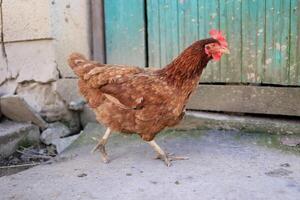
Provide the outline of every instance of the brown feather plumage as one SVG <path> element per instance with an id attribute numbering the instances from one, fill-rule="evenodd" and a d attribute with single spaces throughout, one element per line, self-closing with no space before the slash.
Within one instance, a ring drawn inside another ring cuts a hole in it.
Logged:
<path id="1" fill-rule="evenodd" d="M 181 53 L 178 57 L 165 67 L 159 70 L 145 69 L 132 66 L 101 64 L 85 59 L 82 55 L 75 53 L 70 56 L 69 61 L 70 66 L 79 78 L 79 87 L 80 91 L 96 114 L 97 120 L 113 130 L 125 133 L 135 133 L 140 135 L 144 141 L 148 141 L 152 140 L 156 134 L 166 127 L 174 126 L 180 122 L 184 115 L 184 109 L 190 95 L 196 88 L 202 72 L 211 58 L 205 54 L 204 47 L 206 44 L 219 42 L 214 39 L 209 39 L 197 41 Z"/>

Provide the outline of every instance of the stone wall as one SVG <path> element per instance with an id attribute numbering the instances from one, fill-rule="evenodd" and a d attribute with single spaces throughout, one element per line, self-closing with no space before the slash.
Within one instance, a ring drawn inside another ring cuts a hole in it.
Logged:
<path id="1" fill-rule="evenodd" d="M 77 88 L 75 76 L 67 65 L 67 58 L 70 53 L 76 51 L 90 57 L 90 9 L 89 0 L 2 0 L 1 9 L 1 21 L 0 28 L 2 35 L 0 53 L 0 96 L 8 94 L 16 94 L 24 98 L 30 106 L 34 108 L 47 122 L 59 121 L 63 121 L 72 126 L 79 117 L 73 117 L 78 116 L 68 109 L 69 102 L 73 100 L 78 100 Z"/>

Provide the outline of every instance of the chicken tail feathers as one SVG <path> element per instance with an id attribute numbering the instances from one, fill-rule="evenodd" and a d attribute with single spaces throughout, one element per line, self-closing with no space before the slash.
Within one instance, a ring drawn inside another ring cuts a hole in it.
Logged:
<path id="1" fill-rule="evenodd" d="M 69 65 L 77 76 L 81 77 L 95 67 L 95 63 L 92 62 L 86 59 L 82 54 L 78 53 L 73 53 L 69 56 L 68 61 L 68 63 Z"/>

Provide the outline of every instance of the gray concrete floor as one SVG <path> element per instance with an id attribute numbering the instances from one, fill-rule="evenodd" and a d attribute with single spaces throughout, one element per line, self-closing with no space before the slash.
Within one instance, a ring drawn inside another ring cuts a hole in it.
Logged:
<path id="1" fill-rule="evenodd" d="M 144 199 L 148 200 L 159 199 L 194 199 L 235 199 L 239 200 L 270 199 L 300 199 L 300 154 L 293 149 L 281 148 L 278 144 L 277 137 L 271 135 L 242 133 L 233 131 L 209 130 L 180 130 L 175 131 L 169 130 L 159 135 L 157 142 L 168 151 L 176 154 L 189 156 L 190 160 L 173 162 L 172 166 L 168 168 L 161 161 L 152 159 L 155 154 L 150 147 L 135 136 L 125 136 L 116 134 L 110 139 L 107 147 L 111 160 L 110 164 L 103 164 L 98 153 L 90 154 L 92 139 L 104 129 L 94 124 L 90 124 L 80 138 L 64 156 L 66 160 L 48 165 L 38 166 L 14 175 L 0 177 L 0 199 L 26 199 L 30 200 L 53 199 L 70 200 L 81 199 L 85 200 L 96 199 L 132 199 L 137 200 Z"/>

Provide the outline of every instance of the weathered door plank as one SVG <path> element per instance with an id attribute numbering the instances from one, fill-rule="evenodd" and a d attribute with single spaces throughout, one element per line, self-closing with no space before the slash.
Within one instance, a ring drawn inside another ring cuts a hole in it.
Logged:
<path id="1" fill-rule="evenodd" d="M 213 0 L 209 1 L 205 0 L 198 0 L 198 9 L 199 33 L 198 38 L 201 39 L 208 38 L 209 36 L 209 31 L 212 29 L 220 29 L 220 20 L 219 5 L 218 0 Z M 200 81 L 203 82 L 221 82 L 221 63 L 219 62 L 215 62 L 211 61 L 208 65 L 203 74 Z"/>
<path id="2" fill-rule="evenodd" d="M 264 47 L 265 25 L 265 0 L 243 0 L 242 3 L 242 55 L 241 59 L 242 65 L 242 82 L 247 83 L 260 83 L 262 79 L 263 71 Z"/>
<path id="3" fill-rule="evenodd" d="M 145 49 L 145 27 L 144 12 L 144 1 L 136 0 L 130 0 L 126 1 L 120 0 L 105 0 L 104 7 L 105 5 L 105 25 L 106 47 L 106 51 L 107 63 L 124 64 L 134 65 L 141 66 L 145 66 L 146 62 Z"/>
<path id="4" fill-rule="evenodd" d="M 290 21 L 291 19 L 291 24 L 290 37 L 291 35 L 290 44 L 290 52 L 289 50 L 290 59 L 289 66 L 290 64 L 289 83 L 291 85 L 300 85 L 300 0 L 291 0 L 291 11 L 290 9 L 291 16 Z"/>
<path id="5" fill-rule="evenodd" d="M 178 42 L 179 42 L 178 37 L 178 26 L 177 5 L 177 1 L 171 0 L 162 0 L 164 1 L 160 1 L 159 7 L 160 15 L 160 40 L 161 58 L 160 56 L 161 63 L 161 67 L 164 66 L 169 63 L 178 55 L 179 51 Z"/>
<path id="6" fill-rule="evenodd" d="M 242 58 L 242 43 L 241 20 L 241 8 L 242 10 L 241 3 L 243 1 L 231 0 L 221 0 L 220 3 L 220 29 L 226 33 L 227 40 L 229 44 L 230 50 L 231 55 L 224 56 L 221 61 L 221 78 L 222 82 L 241 82 L 242 68 L 241 70 L 242 64 L 241 62 Z"/>
<path id="7" fill-rule="evenodd" d="M 179 1 L 178 6 L 178 10 L 177 10 L 179 17 L 178 15 L 179 23 L 179 45 L 181 50 L 185 49 L 187 47 L 192 44 L 192 43 L 198 39 L 198 9 L 197 0 L 190 0 L 188 1 Z"/>
<path id="8" fill-rule="evenodd" d="M 282 1 L 266 0 L 266 28 L 265 51 L 266 55 L 265 60 L 265 66 L 264 70 L 263 83 L 278 84 L 287 85 L 289 81 L 289 54 L 288 56 L 289 48 L 289 38 L 290 16 L 289 9 L 290 5 L 290 1 Z"/>
<path id="9" fill-rule="evenodd" d="M 153 66 L 157 67 L 161 66 L 160 57 L 160 18 L 159 1 L 157 0 L 148 0 L 147 3 L 147 19 L 148 29 L 147 27 L 148 33 L 148 58 L 148 62 L 150 67 Z"/>

